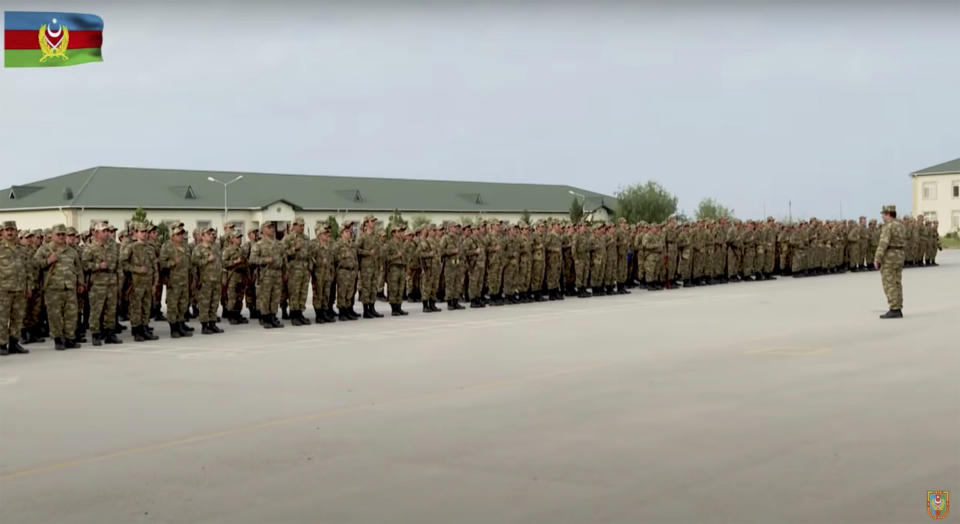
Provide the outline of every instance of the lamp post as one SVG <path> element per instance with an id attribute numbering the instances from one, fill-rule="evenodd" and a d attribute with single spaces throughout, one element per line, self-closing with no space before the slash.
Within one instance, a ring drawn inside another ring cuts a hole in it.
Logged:
<path id="1" fill-rule="evenodd" d="M 208 181 L 218 183 L 223 185 L 224 191 L 224 201 L 223 222 L 222 227 L 225 227 L 227 222 L 227 214 L 228 210 L 227 203 L 227 187 L 231 184 L 238 181 L 243 178 L 243 175 L 239 175 L 228 182 L 224 182 L 215 178 L 210 175 L 207 179 Z"/>

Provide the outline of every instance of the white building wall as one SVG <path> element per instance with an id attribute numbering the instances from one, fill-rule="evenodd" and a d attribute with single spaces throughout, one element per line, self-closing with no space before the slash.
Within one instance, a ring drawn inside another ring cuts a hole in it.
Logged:
<path id="1" fill-rule="evenodd" d="M 941 236 L 952 231 L 957 231 L 960 226 L 960 173 L 955 174 L 931 175 L 913 176 L 913 216 L 924 214 L 929 218 L 933 216 L 939 221 L 938 231 Z"/>

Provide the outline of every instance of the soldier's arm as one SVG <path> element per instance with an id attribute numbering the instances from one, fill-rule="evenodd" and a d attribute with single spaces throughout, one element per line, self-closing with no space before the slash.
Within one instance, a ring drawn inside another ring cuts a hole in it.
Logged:
<path id="1" fill-rule="evenodd" d="M 879 264 L 882 260 L 883 256 L 887 249 L 890 239 L 890 227 L 884 227 L 881 232 L 881 233 L 878 245 L 874 255 L 874 260 L 875 264 Z"/>

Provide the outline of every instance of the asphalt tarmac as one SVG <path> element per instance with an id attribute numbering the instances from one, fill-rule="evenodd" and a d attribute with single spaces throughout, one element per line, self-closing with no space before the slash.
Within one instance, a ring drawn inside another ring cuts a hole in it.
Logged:
<path id="1" fill-rule="evenodd" d="M 424 315 L 410 303 L 411 316 L 265 331 L 257 326 L 224 326 L 228 333 L 171 341 L 164 324 L 154 324 L 161 341 L 105 347 L 53 352 L 51 342 L 30 346 L 32 354 L 0 358 L 0 521 L 4 523 L 268 522 L 551 523 L 836 522 L 891 523 L 926 522 L 925 490 L 951 490 L 960 501 L 960 252 L 943 252 L 940 267 L 906 269 L 904 320 L 878 320 L 886 308 L 878 272 L 735 284 Z"/>

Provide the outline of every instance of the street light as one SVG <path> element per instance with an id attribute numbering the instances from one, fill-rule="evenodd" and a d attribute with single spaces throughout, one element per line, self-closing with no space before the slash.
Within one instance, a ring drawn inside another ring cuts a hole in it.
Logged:
<path id="1" fill-rule="evenodd" d="M 223 223 L 224 228 L 227 222 L 227 214 L 228 210 L 227 205 L 227 187 L 231 184 L 238 181 L 243 178 L 243 175 L 239 175 L 228 182 L 224 182 L 215 178 L 210 175 L 207 179 L 208 181 L 218 183 L 224 186 L 224 200 Z"/>

